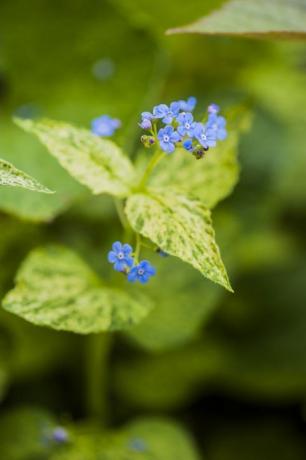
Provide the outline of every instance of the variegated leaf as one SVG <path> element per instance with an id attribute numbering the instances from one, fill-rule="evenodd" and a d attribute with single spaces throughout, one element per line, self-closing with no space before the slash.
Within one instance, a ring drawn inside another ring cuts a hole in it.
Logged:
<path id="1" fill-rule="evenodd" d="M 0 185 L 4 185 L 8 186 L 25 188 L 29 190 L 44 193 L 55 193 L 46 187 L 41 184 L 36 180 L 27 174 L 22 171 L 18 169 L 10 163 L 4 160 L 0 159 Z"/>
<path id="2" fill-rule="evenodd" d="M 134 177 L 134 169 L 129 159 L 123 153 L 119 147 L 113 142 L 96 136 L 86 129 L 77 128 L 67 123 L 48 120 L 33 121 L 33 120 L 16 119 L 16 123 L 25 130 L 36 135 L 49 151 L 70 174 L 82 184 L 86 186 L 95 194 L 107 193 L 116 196 L 123 197 L 129 194 L 131 185 Z"/>
<path id="3" fill-rule="evenodd" d="M 197 199 L 191 196 L 179 195 L 169 189 L 151 189 L 150 193 L 137 193 L 128 198 L 126 212 L 133 229 L 137 232 L 150 239 L 164 251 L 173 256 L 177 256 L 197 269 L 206 277 L 232 291 L 225 268 L 223 264 L 215 238 L 210 211 Z"/>
<path id="4" fill-rule="evenodd" d="M 150 180 L 150 184 L 155 187 L 166 186 L 176 187 L 180 192 L 191 193 L 199 198 L 207 207 L 211 209 L 219 202 L 231 194 L 239 178 L 240 167 L 238 161 L 238 147 L 240 135 L 249 128 L 251 121 L 251 114 L 244 106 L 236 106 L 226 111 L 226 118 L 228 121 L 228 138 L 224 141 L 220 141 L 215 148 L 211 148 L 201 160 L 196 160 L 194 156 L 190 154 L 183 149 L 177 149 L 175 154 L 167 156 L 165 160 L 157 165 Z"/>
<path id="5" fill-rule="evenodd" d="M 239 165 L 237 159 L 238 133 L 231 133 L 226 141 L 219 143 L 217 147 L 209 150 L 204 158 L 200 160 L 196 160 L 196 158 L 182 149 L 177 149 L 174 155 L 169 155 L 164 162 L 159 163 L 154 173 L 150 182 L 154 186 L 168 186 L 177 187 L 178 191 L 191 193 L 199 198 L 210 209 L 231 193 L 238 180 L 239 174 Z M 165 162 L 167 162 L 167 166 L 165 168 Z"/>
<path id="6" fill-rule="evenodd" d="M 83 334 L 102 331 L 123 329 L 139 322 L 148 313 L 152 306 L 151 300 L 142 295 L 131 295 L 122 290 L 103 286 L 100 280 L 80 258 L 72 251 L 64 247 L 50 246 L 51 247 L 37 249 L 30 253 L 18 272 L 16 280 L 16 287 L 7 294 L 3 302 L 4 308 L 32 323 L 43 326 L 48 326 L 54 329 L 70 331 Z"/>
<path id="7" fill-rule="evenodd" d="M 211 35 L 247 36 L 261 38 L 273 37 L 284 38 L 301 38 L 306 39 L 306 5 L 304 0 L 232 0 L 217 10 L 189 25 L 168 30 L 168 34 L 177 33 L 195 33 Z"/>

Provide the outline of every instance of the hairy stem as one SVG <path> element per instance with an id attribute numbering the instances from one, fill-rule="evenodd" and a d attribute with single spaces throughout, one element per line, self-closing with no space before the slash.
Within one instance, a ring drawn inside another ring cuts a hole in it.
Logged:
<path id="1" fill-rule="evenodd" d="M 154 169 L 162 158 L 165 156 L 164 152 L 159 149 L 157 149 L 148 164 L 140 181 L 138 187 L 140 190 L 145 187 L 146 184 L 150 176 Z"/>

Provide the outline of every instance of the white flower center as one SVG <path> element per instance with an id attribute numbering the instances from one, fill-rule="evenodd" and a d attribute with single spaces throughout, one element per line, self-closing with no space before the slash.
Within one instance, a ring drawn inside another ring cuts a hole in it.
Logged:
<path id="1" fill-rule="evenodd" d="M 170 139 L 168 135 L 164 135 L 164 142 L 169 142 L 169 138 Z"/>
<path id="2" fill-rule="evenodd" d="M 143 275 L 144 273 L 144 271 L 141 267 L 138 271 L 139 276 L 140 275 Z"/>
<path id="3" fill-rule="evenodd" d="M 185 126 L 187 130 L 190 129 L 190 124 L 188 123 L 186 123 Z"/>
<path id="4" fill-rule="evenodd" d="M 118 255 L 118 259 L 120 260 L 124 259 L 124 256 L 123 252 L 119 252 Z"/>
<path id="5" fill-rule="evenodd" d="M 204 133 L 201 135 L 201 139 L 205 141 L 206 139 L 207 141 L 207 137 Z"/>

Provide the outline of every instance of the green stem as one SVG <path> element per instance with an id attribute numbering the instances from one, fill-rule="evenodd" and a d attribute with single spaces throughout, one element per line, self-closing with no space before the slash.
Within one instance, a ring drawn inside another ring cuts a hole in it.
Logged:
<path id="1" fill-rule="evenodd" d="M 164 156 L 164 152 L 159 149 L 156 150 L 156 151 L 149 162 L 139 183 L 138 188 L 140 190 L 144 188 L 150 175 L 159 162 Z"/>
<path id="2" fill-rule="evenodd" d="M 123 239 L 125 241 L 129 241 L 132 237 L 133 231 L 128 221 L 124 212 L 124 208 L 121 200 L 114 198 L 114 201 L 117 213 L 121 224 L 124 230 Z"/>
<path id="3" fill-rule="evenodd" d="M 92 334 L 87 337 L 86 363 L 87 369 L 87 411 L 90 417 L 97 419 L 105 425 L 108 418 L 108 362 L 111 335 L 107 333 L 101 333 L 99 334 Z"/>
<path id="4" fill-rule="evenodd" d="M 126 218 L 123 207 L 122 201 L 116 198 L 114 198 L 114 201 L 117 213 L 120 221 L 124 229 L 127 229 L 129 226 L 129 224 Z"/>
<path id="5" fill-rule="evenodd" d="M 137 265 L 139 262 L 139 258 L 141 247 L 141 235 L 138 233 L 136 233 L 136 247 L 134 257 L 135 255 L 135 261 Z"/>

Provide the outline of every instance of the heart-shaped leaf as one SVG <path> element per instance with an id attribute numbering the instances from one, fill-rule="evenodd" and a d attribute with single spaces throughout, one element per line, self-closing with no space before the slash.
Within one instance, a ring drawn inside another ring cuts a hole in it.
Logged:
<path id="1" fill-rule="evenodd" d="M 17 275 L 15 288 L 8 293 L 3 302 L 5 309 L 37 325 L 48 326 L 54 329 L 70 331 L 82 334 L 95 333 L 104 331 L 124 329 L 142 320 L 152 307 L 152 302 L 144 295 L 131 295 L 122 290 L 103 286 L 101 281 L 81 259 L 77 254 L 64 247 L 51 246 L 34 250 L 27 258 L 21 267 Z"/>

